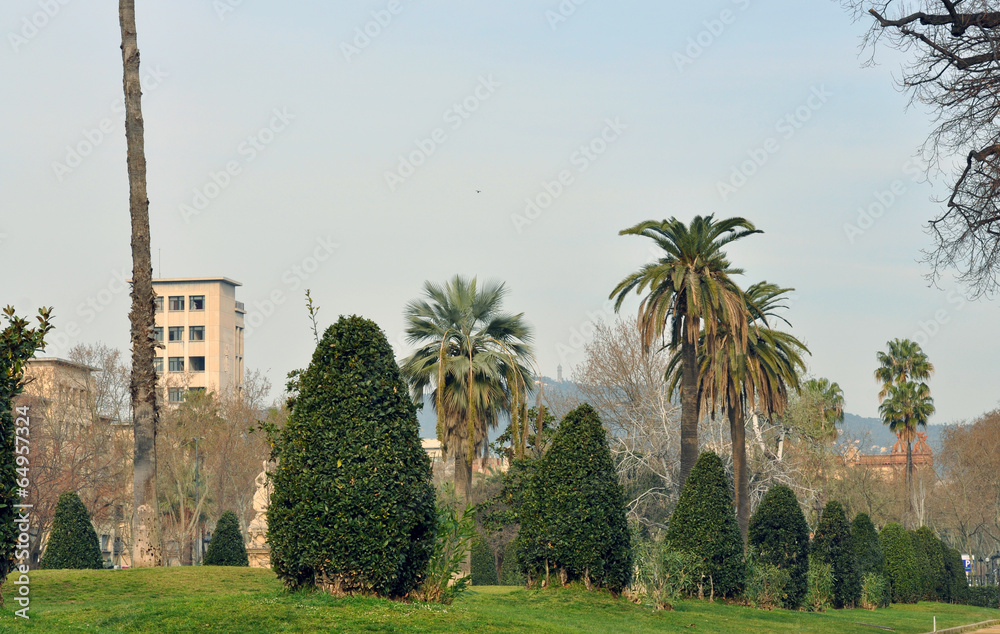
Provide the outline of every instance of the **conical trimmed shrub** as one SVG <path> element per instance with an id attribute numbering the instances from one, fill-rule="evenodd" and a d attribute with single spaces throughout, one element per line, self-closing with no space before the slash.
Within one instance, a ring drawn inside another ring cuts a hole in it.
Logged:
<path id="1" fill-rule="evenodd" d="M 231 511 L 225 511 L 221 516 L 218 521 L 203 562 L 204 565 L 227 566 L 249 566 L 248 557 L 236 514 Z"/>
<path id="2" fill-rule="evenodd" d="M 946 575 L 940 540 L 929 527 L 923 526 L 911 532 L 911 538 L 913 542 L 920 579 L 919 594 L 919 600 L 935 601 L 939 600 L 939 592 L 945 593 Z"/>
<path id="3" fill-rule="evenodd" d="M 705 595 L 713 591 L 716 596 L 735 597 L 742 591 L 746 576 L 742 539 L 732 504 L 732 495 L 721 459 L 714 452 L 703 452 L 685 482 L 678 503 L 670 520 L 667 536 L 671 548 L 690 553 L 702 561 Z"/>
<path id="4" fill-rule="evenodd" d="M 416 411 L 385 335 L 374 322 L 354 316 L 342 318 L 325 332 L 307 369 L 299 376 L 298 389 L 287 424 L 277 440 L 275 451 L 278 463 L 273 476 L 273 491 L 268 512 L 268 538 L 273 568 L 286 585 L 294 589 L 316 585 L 333 594 L 365 594 L 400 598 L 415 588 L 425 574 L 434 545 L 437 521 L 429 458 L 421 446 Z"/>
<path id="5" fill-rule="evenodd" d="M 838 609 L 853 607 L 857 604 L 860 597 L 860 579 L 858 572 L 855 551 L 849 524 L 843 507 L 838 501 L 829 501 L 824 509 L 814 537 L 813 551 L 818 560 L 831 565 L 834 579 L 834 590 L 833 597 L 834 607 Z"/>
<path id="6" fill-rule="evenodd" d="M 899 523 L 888 523 L 879 534 L 879 539 L 885 559 L 886 573 L 890 580 L 893 602 L 900 603 L 915 603 L 918 599 L 919 590 L 918 586 L 919 576 L 914 547 L 909 533 Z"/>
<path id="7" fill-rule="evenodd" d="M 784 485 L 777 485 L 769 489 L 758 506 L 749 523 L 748 542 L 750 556 L 756 563 L 771 565 L 788 572 L 790 576 L 785 588 L 785 596 L 781 603 L 784 608 L 794 609 L 802 605 L 807 592 L 808 560 L 810 546 L 808 526 L 796 496 L 790 488 Z"/>
<path id="8" fill-rule="evenodd" d="M 541 579 L 548 571 L 560 575 L 562 581 L 582 580 L 588 584 L 619 592 L 631 582 L 632 557 L 623 491 L 607 443 L 607 433 L 596 411 L 590 405 L 584 404 L 568 414 L 560 424 L 551 446 L 531 476 L 525 502 L 521 512 L 521 526 L 518 539 L 521 548 L 520 565 L 532 580 Z"/>
<path id="9" fill-rule="evenodd" d="M 876 528 L 868 515 L 864 513 L 858 513 L 852 522 L 851 531 L 857 565 L 858 574 L 860 579 L 869 574 L 885 575 L 885 564 L 884 557 Z"/>
<path id="10" fill-rule="evenodd" d="M 62 493 L 58 500 L 50 536 L 40 566 L 46 569 L 102 569 L 104 564 L 97 535 L 93 527 L 88 511 L 75 491 Z"/>

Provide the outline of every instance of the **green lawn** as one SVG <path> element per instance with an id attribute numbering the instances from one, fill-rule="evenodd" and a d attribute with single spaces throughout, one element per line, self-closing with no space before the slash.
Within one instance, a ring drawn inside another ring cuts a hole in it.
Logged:
<path id="1" fill-rule="evenodd" d="M 875 611 L 832 611 L 820 614 L 780 611 L 768 612 L 717 603 L 687 601 L 671 612 L 656 612 L 601 593 L 588 593 L 580 588 L 534 591 L 508 587 L 482 587 L 468 592 L 450 606 L 400 603 L 373 599 L 334 599 L 321 594 L 288 594 L 269 570 L 197 567 L 123 571 L 41 571 L 31 574 L 30 622 L 15 618 L 12 583 L 2 587 L 7 605 L 0 612 L 0 631 L 35 629 L 42 631 L 139 631 L 176 632 L 202 630 L 248 634 L 260 632 L 361 631 L 449 631 L 486 632 L 511 631 L 569 632 L 573 631 L 632 632 L 659 631 L 744 632 L 884 632 L 860 623 L 888 626 L 899 632 L 930 632 L 933 616 L 938 616 L 938 629 L 1000 617 L 998 610 L 927 603 Z"/>

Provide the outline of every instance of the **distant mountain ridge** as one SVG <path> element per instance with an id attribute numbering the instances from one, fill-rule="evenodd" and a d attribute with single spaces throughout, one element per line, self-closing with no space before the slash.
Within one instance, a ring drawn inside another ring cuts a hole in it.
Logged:
<path id="1" fill-rule="evenodd" d="M 845 412 L 843 424 L 837 429 L 841 429 L 838 441 L 853 440 L 861 440 L 861 453 L 880 453 L 879 449 L 874 447 L 885 447 L 888 452 L 896 441 L 896 437 L 879 418 L 868 418 Z M 935 454 L 939 453 L 942 447 L 942 432 L 945 426 L 930 424 L 925 428 L 918 428 L 919 433 L 927 433 L 927 442 Z"/>

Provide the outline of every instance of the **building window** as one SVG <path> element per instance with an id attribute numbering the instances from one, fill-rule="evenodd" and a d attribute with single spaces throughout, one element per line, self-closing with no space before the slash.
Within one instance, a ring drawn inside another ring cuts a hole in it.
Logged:
<path id="1" fill-rule="evenodd" d="M 178 403 L 184 401 L 184 392 L 183 388 L 168 388 L 168 401 L 172 403 Z"/>
<path id="2" fill-rule="evenodd" d="M 164 332 L 162 327 L 154 327 L 154 337 L 155 341 L 162 342 L 163 340 L 163 336 Z"/>
<path id="3" fill-rule="evenodd" d="M 189 329 L 189 341 L 204 341 L 205 337 L 205 326 L 191 326 Z"/>
<path id="4" fill-rule="evenodd" d="M 160 313 L 158 312 L 163 312 L 164 304 L 164 300 L 163 296 L 156 296 L 154 301 L 155 305 L 155 312 Z"/>
<path id="5" fill-rule="evenodd" d="M 183 337 L 184 327 L 180 326 L 176 327 L 169 327 L 169 341 L 173 342 L 178 341 L 183 341 Z"/>
<path id="6" fill-rule="evenodd" d="M 184 372 L 184 357 L 169 357 L 169 372 Z"/>
<path id="7" fill-rule="evenodd" d="M 189 393 L 193 392 L 198 393 L 203 393 L 207 390 L 206 389 L 205 387 L 193 387 L 188 389 Z"/>
<path id="8" fill-rule="evenodd" d="M 192 311 L 200 311 L 204 310 L 205 298 L 202 294 L 198 296 L 189 296 L 190 303 L 189 308 Z"/>
<path id="9" fill-rule="evenodd" d="M 169 296 L 169 311 L 184 311 L 184 303 L 185 299 L 184 296 Z"/>
<path id="10" fill-rule="evenodd" d="M 193 356 L 189 357 L 190 371 L 193 372 L 205 372 L 205 356 Z"/>
<path id="11" fill-rule="evenodd" d="M 154 357 L 154 370 L 158 373 L 163 373 L 163 357 L 156 356 L 158 357 Z"/>

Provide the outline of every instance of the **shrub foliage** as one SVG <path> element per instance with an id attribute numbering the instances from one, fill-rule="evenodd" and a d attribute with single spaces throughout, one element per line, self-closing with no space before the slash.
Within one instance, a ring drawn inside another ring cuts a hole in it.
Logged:
<path id="1" fill-rule="evenodd" d="M 860 597 L 860 584 L 855 551 L 850 528 L 842 505 L 836 501 L 830 501 L 825 505 L 814 539 L 813 549 L 817 559 L 831 565 L 834 580 L 833 603 L 835 608 L 839 609 L 856 605 Z"/>
<path id="2" fill-rule="evenodd" d="M 354 316 L 343 317 L 323 334 L 308 368 L 297 377 L 288 423 L 275 440 L 274 452 L 278 465 L 273 476 L 274 488 L 268 512 L 272 567 L 291 589 L 319 585 L 332 594 L 372 594 L 400 598 L 416 587 L 424 575 L 435 544 L 437 521 L 429 458 L 421 446 L 415 408 L 384 334 L 374 322 Z"/>
<path id="3" fill-rule="evenodd" d="M 103 561 L 98 538 L 86 508 L 75 492 L 64 492 L 59 498 L 48 543 L 40 567 L 48 569 L 103 569 Z"/>
<path id="4" fill-rule="evenodd" d="M 809 529 L 794 492 L 786 485 L 777 485 L 768 490 L 750 520 L 748 538 L 750 559 L 760 570 L 758 577 L 770 566 L 787 572 L 788 578 L 783 594 L 778 604 L 782 607 L 794 609 L 800 606 L 805 599 L 807 588 L 809 541 Z"/>
<path id="5" fill-rule="evenodd" d="M 701 560 L 705 591 L 721 597 L 734 597 L 742 592 L 746 575 L 742 538 L 740 534 L 731 500 L 732 496 L 721 459 L 714 452 L 703 452 L 685 482 L 678 502 L 670 521 L 667 537 L 673 548 L 693 554 Z"/>
<path id="6" fill-rule="evenodd" d="M 944 593 L 947 584 L 945 567 L 942 553 L 941 542 L 929 527 L 924 526 L 911 533 L 919 574 L 918 600 L 935 601 L 939 599 L 939 593 Z"/>
<path id="7" fill-rule="evenodd" d="M 231 511 L 225 511 L 221 516 L 218 521 L 203 562 L 204 565 L 228 566 L 249 566 L 248 557 L 238 519 L 235 513 Z"/>
<path id="8" fill-rule="evenodd" d="M 917 564 L 914 549 L 910 535 L 899 523 L 888 523 L 879 534 L 879 539 L 885 559 L 886 574 L 890 583 L 893 603 L 912 603 L 917 601 L 919 594 Z"/>
<path id="9" fill-rule="evenodd" d="M 885 575 L 885 564 L 884 557 L 876 528 L 868 515 L 860 512 L 853 520 L 851 530 L 859 577 L 863 578 L 869 574 Z"/>
<path id="10" fill-rule="evenodd" d="M 555 571 L 563 581 L 582 580 L 590 586 L 596 585 L 618 593 L 630 583 L 632 574 L 632 554 L 626 517 L 624 496 L 608 446 L 606 432 L 596 411 L 586 403 L 568 414 L 561 423 L 549 449 L 532 473 L 520 513 L 519 539 L 521 568 L 533 582 Z"/>
<path id="11" fill-rule="evenodd" d="M 497 574 L 496 561 L 492 550 L 489 546 L 479 535 L 473 540 L 471 550 L 471 581 L 473 586 L 494 585 L 499 585 L 499 580 Z"/>

